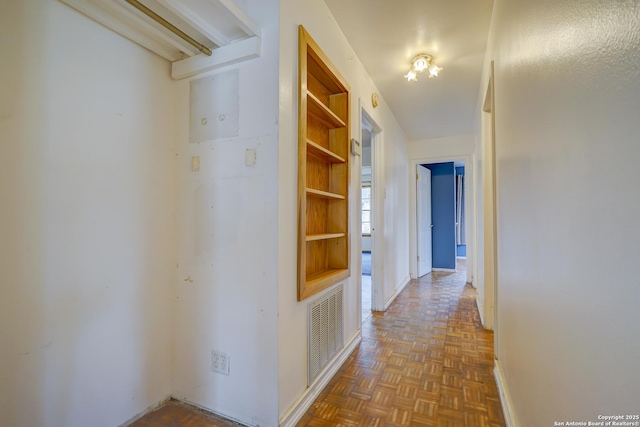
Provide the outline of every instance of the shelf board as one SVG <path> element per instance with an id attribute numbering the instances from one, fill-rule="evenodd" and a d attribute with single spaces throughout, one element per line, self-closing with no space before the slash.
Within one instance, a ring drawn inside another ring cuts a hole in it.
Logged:
<path id="1" fill-rule="evenodd" d="M 307 91 L 308 105 L 308 112 L 316 117 L 325 124 L 328 128 L 338 128 L 346 126 L 345 122 L 341 119 L 315 96 L 311 93 Z"/>
<path id="2" fill-rule="evenodd" d="M 345 200 L 345 196 L 333 193 L 323 191 L 309 188 L 307 188 L 306 191 L 307 195 L 310 196 L 327 199 L 338 200 Z"/>
<path id="3" fill-rule="evenodd" d="M 330 269 L 315 273 L 307 276 L 306 281 L 306 287 L 310 287 L 332 276 L 345 273 L 348 275 L 348 269 Z"/>
<path id="4" fill-rule="evenodd" d="M 306 237 L 306 242 L 320 240 L 325 240 L 343 237 L 346 236 L 346 233 L 329 233 L 325 234 L 321 234 L 307 235 Z"/>
<path id="5" fill-rule="evenodd" d="M 346 161 L 345 159 L 339 156 L 333 152 L 319 145 L 308 139 L 307 140 L 307 146 L 309 153 L 326 161 L 332 163 L 345 163 Z"/>

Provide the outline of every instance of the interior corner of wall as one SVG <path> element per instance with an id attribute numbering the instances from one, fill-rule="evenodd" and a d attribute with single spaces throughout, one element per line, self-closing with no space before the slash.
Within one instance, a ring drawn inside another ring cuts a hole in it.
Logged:
<path id="1" fill-rule="evenodd" d="M 481 299 L 479 295 L 477 298 L 476 296 L 476 304 L 479 314 L 481 322 L 481 323 L 485 329 L 487 329 L 485 325 L 486 325 L 485 321 L 484 310 L 483 301 L 482 303 Z"/>

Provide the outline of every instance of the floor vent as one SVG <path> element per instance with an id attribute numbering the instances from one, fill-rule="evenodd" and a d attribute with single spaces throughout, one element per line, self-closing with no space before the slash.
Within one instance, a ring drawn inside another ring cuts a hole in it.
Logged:
<path id="1" fill-rule="evenodd" d="M 343 346 L 343 285 L 337 286 L 337 288 L 312 302 L 308 306 L 308 385 L 312 384 L 316 377 L 327 364 L 338 352 Z"/>

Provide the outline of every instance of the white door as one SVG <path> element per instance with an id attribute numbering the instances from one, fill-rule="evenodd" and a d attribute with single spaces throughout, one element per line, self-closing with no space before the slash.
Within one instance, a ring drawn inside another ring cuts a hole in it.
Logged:
<path id="1" fill-rule="evenodd" d="M 432 239 L 431 194 L 431 171 L 423 166 L 417 165 L 416 187 L 417 203 L 417 225 L 418 261 L 417 276 L 421 277 L 431 272 L 432 268 Z"/>

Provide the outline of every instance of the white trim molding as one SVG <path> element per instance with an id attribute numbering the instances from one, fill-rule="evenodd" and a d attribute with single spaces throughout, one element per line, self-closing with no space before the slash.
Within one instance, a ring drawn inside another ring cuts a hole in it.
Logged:
<path id="1" fill-rule="evenodd" d="M 516 419 L 511 398 L 508 389 L 507 385 L 504 381 L 504 378 L 499 360 L 495 359 L 494 376 L 497 386 L 505 420 L 506 426 L 509 427 L 520 427 Z"/>
<path id="2" fill-rule="evenodd" d="M 181 60 L 172 63 L 171 73 L 173 80 L 178 80 L 207 72 L 221 67 L 256 58 L 260 56 L 261 46 L 261 39 L 255 36 L 232 44 L 214 49 L 211 56 L 202 55 L 202 54 Z"/>
<path id="3" fill-rule="evenodd" d="M 324 368 L 310 387 L 306 388 L 302 394 L 286 412 L 282 416 L 279 421 L 279 427 L 294 427 L 297 423 L 304 415 L 308 409 L 326 386 L 335 374 L 346 361 L 350 355 L 360 343 L 362 339 L 361 330 L 358 330 L 332 362 Z"/>
<path id="4" fill-rule="evenodd" d="M 489 328 L 487 328 L 485 321 L 484 308 L 482 303 L 479 297 L 477 296 L 475 302 L 476 300 L 476 305 L 478 310 L 481 322 L 482 325 L 484 329 L 489 330 L 493 330 Z"/>

